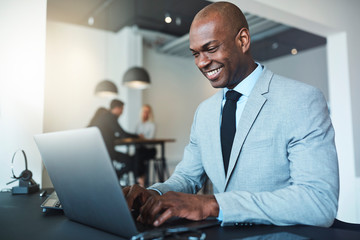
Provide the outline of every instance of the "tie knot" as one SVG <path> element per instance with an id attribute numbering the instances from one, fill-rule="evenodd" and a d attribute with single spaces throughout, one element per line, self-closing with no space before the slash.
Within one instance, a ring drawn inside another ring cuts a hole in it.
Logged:
<path id="1" fill-rule="evenodd" d="M 232 90 L 228 91 L 226 94 L 226 98 L 227 100 L 231 100 L 237 102 L 239 98 L 240 98 L 242 94 L 236 91 Z"/>

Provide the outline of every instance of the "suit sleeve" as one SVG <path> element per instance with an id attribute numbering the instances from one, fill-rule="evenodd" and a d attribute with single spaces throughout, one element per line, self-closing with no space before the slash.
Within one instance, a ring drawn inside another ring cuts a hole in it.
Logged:
<path id="1" fill-rule="evenodd" d="M 139 136 L 140 135 L 130 133 L 126 131 L 122 128 L 117 120 L 118 119 L 114 120 L 113 121 L 112 125 L 111 125 L 113 129 L 111 130 L 115 133 L 115 137 L 119 139 L 128 138 L 138 138 Z"/>
<path id="2" fill-rule="evenodd" d="M 270 191 L 255 192 L 245 191 L 232 191 L 214 194 L 223 212 L 223 223 L 234 222 L 250 222 L 258 224 L 293 225 L 297 224 L 321 226 L 327 227 L 331 225 L 337 213 L 337 209 L 339 189 L 338 168 L 337 157 L 334 140 L 334 131 L 329 116 L 326 102 L 322 95 L 319 91 L 314 90 L 304 96 L 304 107 L 299 108 L 295 106 L 293 107 L 294 111 L 301 111 L 296 114 L 297 118 L 293 120 L 288 131 L 289 139 L 287 146 L 287 158 L 289 162 L 289 172 L 290 180 L 287 186 Z"/>
<path id="3" fill-rule="evenodd" d="M 206 175 L 201 161 L 201 156 L 197 140 L 195 136 L 196 122 L 197 115 L 199 107 L 195 114 L 193 123 L 192 125 L 189 144 L 185 147 L 184 154 L 182 161 L 177 165 L 174 172 L 169 179 L 162 183 L 158 183 L 151 186 L 150 188 L 154 188 L 158 190 L 163 194 L 169 191 L 173 191 L 180 192 L 196 194 L 200 190 L 204 183 L 206 179 Z"/>

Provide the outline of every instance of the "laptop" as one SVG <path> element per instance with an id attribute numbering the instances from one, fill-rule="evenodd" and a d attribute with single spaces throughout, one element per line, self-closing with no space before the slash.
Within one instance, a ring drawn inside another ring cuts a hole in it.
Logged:
<path id="1" fill-rule="evenodd" d="M 62 206 L 65 215 L 71 220 L 112 233 L 118 236 L 135 239 L 149 239 L 159 237 L 176 232 L 189 231 L 212 226 L 219 225 L 219 222 L 215 219 L 210 219 L 206 221 L 195 222 L 186 220 L 190 225 L 183 225 L 184 222 L 166 226 L 166 228 L 159 228 L 141 233 L 137 227 L 125 199 L 114 168 L 99 129 L 95 127 L 88 128 L 48 133 L 33 136 L 39 149 L 41 156 Z"/>

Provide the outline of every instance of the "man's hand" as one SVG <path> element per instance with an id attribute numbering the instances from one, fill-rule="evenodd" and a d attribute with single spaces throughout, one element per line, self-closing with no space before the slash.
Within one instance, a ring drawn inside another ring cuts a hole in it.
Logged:
<path id="1" fill-rule="evenodd" d="M 176 192 L 168 192 L 161 196 L 159 195 L 153 195 L 147 198 L 146 202 L 140 209 L 140 215 L 137 220 L 149 224 L 153 224 L 154 226 L 158 226 L 162 224 L 167 220 L 172 217 L 178 217 L 185 218 L 191 220 L 202 220 L 208 217 L 212 216 L 217 217 L 219 213 L 219 206 L 214 196 L 212 195 L 200 195 L 188 194 Z"/>
<path id="2" fill-rule="evenodd" d="M 150 197 L 155 196 L 160 196 L 157 192 L 152 190 L 148 190 L 138 185 L 133 185 L 131 186 L 126 187 L 123 189 L 123 193 L 126 199 L 129 209 L 134 209 L 138 210 L 139 206 L 142 206 Z"/>

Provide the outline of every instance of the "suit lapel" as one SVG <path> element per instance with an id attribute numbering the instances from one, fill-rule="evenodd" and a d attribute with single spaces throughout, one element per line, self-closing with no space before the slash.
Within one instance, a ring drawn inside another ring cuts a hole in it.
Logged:
<path id="1" fill-rule="evenodd" d="M 240 119 L 234 139 L 233 145 L 230 157 L 228 170 L 227 172 L 225 184 L 223 190 L 225 191 L 226 187 L 239 157 L 240 152 L 244 142 L 250 130 L 258 115 L 266 101 L 266 98 L 262 95 L 268 92 L 269 84 L 273 73 L 265 68 L 262 75 L 261 75 L 253 89 L 246 104 Z"/>

